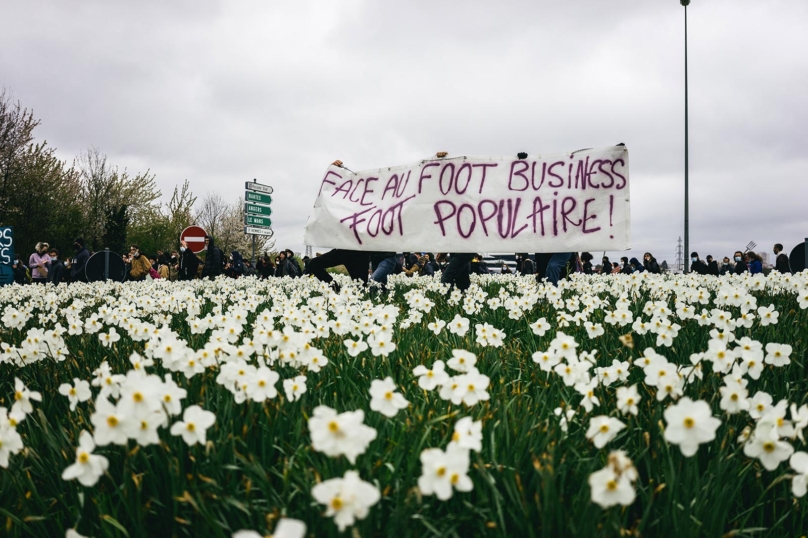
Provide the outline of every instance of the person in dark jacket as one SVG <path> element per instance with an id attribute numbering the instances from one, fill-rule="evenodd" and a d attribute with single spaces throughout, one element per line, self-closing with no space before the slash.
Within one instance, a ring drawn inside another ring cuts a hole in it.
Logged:
<path id="1" fill-rule="evenodd" d="M 285 251 L 281 251 L 276 257 L 275 262 L 275 271 L 274 276 L 278 277 L 282 277 L 289 276 L 294 278 L 295 274 L 294 268 L 292 267 L 287 258 Z"/>
<path id="2" fill-rule="evenodd" d="M 482 275 L 491 273 L 482 255 L 476 254 L 470 263 L 471 273 Z"/>
<path id="3" fill-rule="evenodd" d="M 698 252 L 691 252 L 691 264 L 690 271 L 698 274 L 703 275 L 709 274 L 708 270 L 708 266 L 699 257 Z"/>
<path id="4" fill-rule="evenodd" d="M 621 257 L 621 262 L 620 273 L 623 274 L 632 274 L 634 270 L 632 266 L 629 262 L 629 261 L 628 257 Z"/>
<path id="5" fill-rule="evenodd" d="M 299 263 L 295 257 L 294 252 L 290 249 L 285 249 L 286 258 L 289 262 L 293 270 L 294 274 L 288 275 L 294 278 L 303 276 L 303 271 Z"/>
<path id="6" fill-rule="evenodd" d="M 713 259 L 712 255 L 708 255 L 706 259 L 708 267 L 708 274 L 715 276 L 719 276 L 719 270 L 718 266 L 717 261 Z"/>
<path id="7" fill-rule="evenodd" d="M 448 265 L 448 253 L 437 253 L 435 257 L 435 263 L 437 267 L 441 272 L 445 271 Z"/>
<path id="8" fill-rule="evenodd" d="M 762 273 L 762 259 L 754 252 L 750 251 L 746 253 L 747 262 L 750 274 L 758 274 Z"/>
<path id="9" fill-rule="evenodd" d="M 226 274 L 228 277 L 236 279 L 244 275 L 245 270 L 244 261 L 242 256 L 239 251 L 233 250 L 230 257 L 228 266 L 227 267 Z"/>
<path id="10" fill-rule="evenodd" d="M 13 261 L 12 268 L 14 278 L 14 282 L 20 285 L 23 285 L 27 283 L 27 268 L 23 262 L 20 258 L 18 254 L 15 254 L 15 257 Z"/>
<path id="11" fill-rule="evenodd" d="M 733 272 L 733 268 L 728 257 L 724 257 L 723 262 L 722 260 L 722 265 L 719 272 L 720 276 L 723 276 L 727 274 L 731 274 Z"/>
<path id="12" fill-rule="evenodd" d="M 749 270 L 747 265 L 744 259 L 743 253 L 740 251 L 736 251 L 734 255 L 735 265 L 734 274 L 741 274 Z"/>
<path id="13" fill-rule="evenodd" d="M 256 276 L 257 272 L 256 268 L 252 266 L 252 264 L 250 260 L 244 260 L 244 276 Z"/>
<path id="14" fill-rule="evenodd" d="M 644 268 L 637 258 L 633 257 L 632 257 L 629 262 L 633 270 L 633 272 L 644 272 Z"/>
<path id="15" fill-rule="evenodd" d="M 654 256 L 651 253 L 647 252 L 644 255 L 644 263 L 643 265 L 646 271 L 653 274 L 660 274 L 661 272 L 660 266 Z"/>
<path id="16" fill-rule="evenodd" d="M 774 245 L 773 251 L 775 256 L 775 269 L 779 272 L 783 274 L 790 274 L 791 270 L 788 255 L 783 252 L 783 245 L 779 243 Z"/>
<path id="17" fill-rule="evenodd" d="M 202 278 L 208 277 L 213 279 L 222 274 L 224 257 L 222 251 L 215 244 L 214 238 L 211 236 L 205 236 L 205 243 L 207 252 L 202 271 Z"/>
<path id="18" fill-rule="evenodd" d="M 197 256 L 188 248 L 187 243 L 183 240 L 181 242 L 179 262 L 178 277 L 179 281 L 186 281 L 193 280 L 197 274 L 199 263 Z"/>
<path id="19" fill-rule="evenodd" d="M 272 261 L 269 255 L 265 254 L 262 260 L 262 263 L 258 271 L 262 279 L 266 279 L 275 275 L 275 266 Z"/>
<path id="20" fill-rule="evenodd" d="M 52 248 L 49 250 L 50 262 L 50 266 L 48 272 L 48 281 L 58 285 L 64 281 L 65 274 L 66 272 L 64 263 L 59 258 L 60 253 L 57 248 Z"/>
<path id="21" fill-rule="evenodd" d="M 71 282 L 86 282 L 85 268 L 90 256 L 89 252 L 86 248 L 84 239 L 80 238 L 76 238 L 74 241 L 74 247 L 76 254 L 71 266 L 70 277 Z"/>
<path id="22" fill-rule="evenodd" d="M 594 270 L 592 264 L 593 257 L 591 253 L 587 252 L 582 252 L 580 255 L 580 259 L 582 263 L 582 272 L 585 274 L 590 275 L 594 273 Z"/>

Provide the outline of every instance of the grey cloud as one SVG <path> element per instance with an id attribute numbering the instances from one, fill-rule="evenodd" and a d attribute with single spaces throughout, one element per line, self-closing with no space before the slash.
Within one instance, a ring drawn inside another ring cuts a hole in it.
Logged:
<path id="1" fill-rule="evenodd" d="M 442 149 L 458 154 L 547 153 L 626 142 L 631 152 L 633 255 L 651 249 L 670 262 L 683 223 L 683 11 L 677 2 L 584 1 L 568 2 L 314 2 L 110 2 L 96 0 L 78 3 L 13 3 L 4 13 L 15 23 L 0 35 L 0 47 L 13 53 L 0 56 L 0 81 L 44 120 L 39 132 L 67 158 L 94 144 L 118 164 L 134 170 L 152 169 L 165 194 L 187 177 L 199 196 L 211 190 L 234 199 L 243 181 L 255 178 L 276 187 L 274 219 L 279 244 L 302 249 L 302 230 L 326 165 L 338 157 L 354 170 L 412 162 Z M 808 218 L 804 211 L 806 162 L 802 152 L 808 97 L 808 76 L 802 56 L 808 48 L 808 4 L 799 0 L 751 1 L 694 2 L 690 8 L 691 248 L 719 256 L 754 238 L 766 250 L 777 240 L 789 247 L 808 234 Z"/>

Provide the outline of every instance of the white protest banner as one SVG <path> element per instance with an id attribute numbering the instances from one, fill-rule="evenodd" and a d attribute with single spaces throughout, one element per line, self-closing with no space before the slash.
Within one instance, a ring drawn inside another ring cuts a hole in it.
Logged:
<path id="1" fill-rule="evenodd" d="M 630 248 L 630 211 L 628 151 L 623 145 L 564 154 L 529 156 L 523 160 L 513 157 L 447 157 L 424 160 L 419 163 L 354 173 L 333 164 L 327 169 L 306 227 L 305 244 L 366 251 L 496 252 L 553 252 L 626 250 Z"/>

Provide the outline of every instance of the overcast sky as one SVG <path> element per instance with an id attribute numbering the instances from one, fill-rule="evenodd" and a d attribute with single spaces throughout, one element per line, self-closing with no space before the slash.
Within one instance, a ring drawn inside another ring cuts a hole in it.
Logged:
<path id="1" fill-rule="evenodd" d="M 677 0 L 501 1 L 347 1 L 91 0 L 55 1 L 31 0 L 5 3 L 0 41 L 0 83 L 43 121 L 37 133 L 69 160 L 89 146 L 97 146 L 113 163 L 133 171 L 152 170 L 165 196 L 187 177 L 199 198 L 212 191 L 234 201 L 243 192 L 243 181 L 255 179 L 274 187 L 273 222 L 279 247 L 303 250 L 303 229 L 326 166 L 337 158 L 354 170 L 410 163 L 444 150 L 454 154 L 487 155 L 548 153 L 625 143 L 630 149 L 633 255 L 648 251 L 672 264 L 677 239 L 683 235 L 684 119 L 684 10 Z M 804 0 L 694 0 L 688 9 L 690 116 L 690 249 L 722 257 L 754 240 L 762 251 L 781 241 L 788 250 L 808 236 L 808 30 L 808 3 Z"/>

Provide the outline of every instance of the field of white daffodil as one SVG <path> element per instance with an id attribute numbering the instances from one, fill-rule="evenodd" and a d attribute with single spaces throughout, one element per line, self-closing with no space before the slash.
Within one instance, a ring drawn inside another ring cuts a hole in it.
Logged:
<path id="1" fill-rule="evenodd" d="M 231 280 L 0 288 L 0 534 L 7 536 L 218 536 L 301 535 L 300 519 L 311 536 L 669 536 L 797 536 L 808 531 L 808 431 L 808 271 L 798 275 L 722 277 L 630 275 L 572 278 L 557 288 L 510 275 L 478 277 L 467 292 L 450 291 L 431 278 L 392 279 L 389 293 L 370 293 L 343 280 L 340 294 L 312 279 Z"/>

